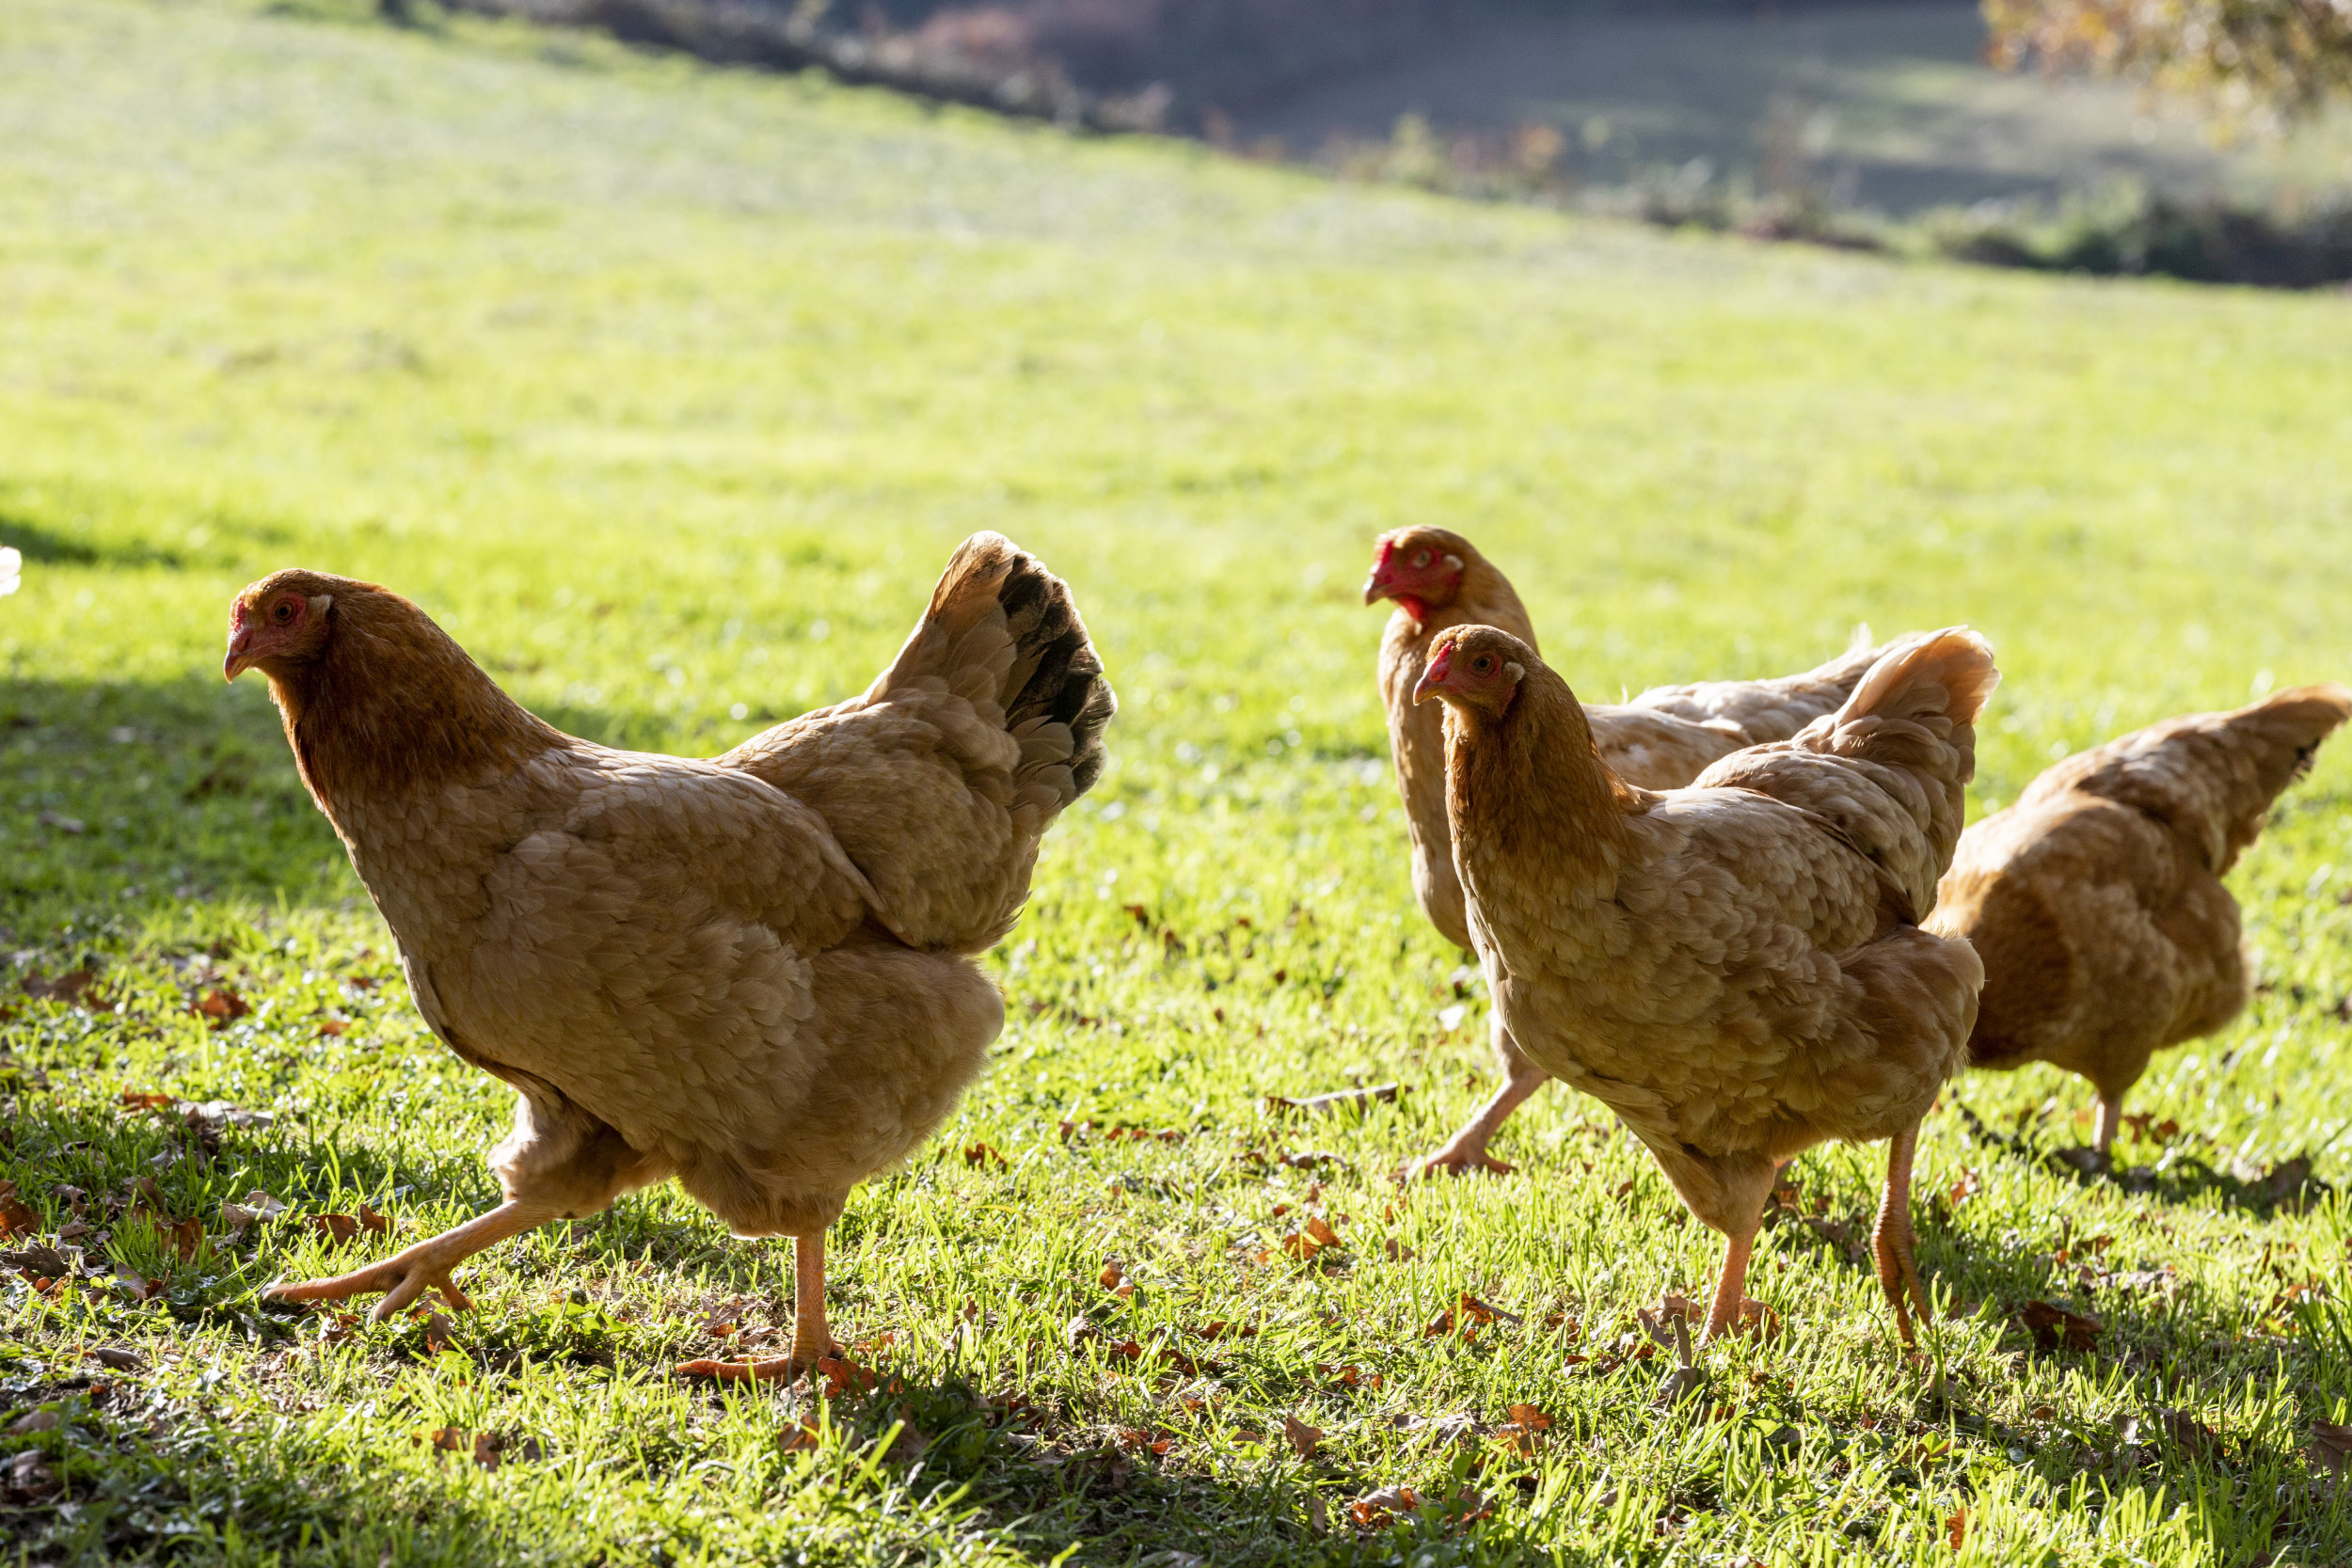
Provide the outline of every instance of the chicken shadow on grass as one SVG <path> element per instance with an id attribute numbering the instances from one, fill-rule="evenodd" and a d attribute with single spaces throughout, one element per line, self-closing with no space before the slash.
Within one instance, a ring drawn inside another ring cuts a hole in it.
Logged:
<path id="1" fill-rule="evenodd" d="M 2155 1165 L 2121 1166 L 2086 1146 L 2054 1146 L 2026 1132 L 2005 1133 L 1991 1127 L 1966 1104 L 1955 1101 L 1953 1106 L 1975 1142 L 2072 1180 L 2079 1188 L 2111 1187 L 2136 1197 L 2152 1197 L 2170 1205 L 2189 1205 L 2209 1197 L 2265 1218 L 2280 1213 L 2294 1213 L 2323 1200 L 2335 1189 L 2313 1174 L 2314 1156 L 2325 1150 L 2308 1150 L 2262 1171 L 2237 1164 L 2226 1170 L 2183 1149 L 2180 1142 L 2166 1138 L 2166 1152 Z"/>

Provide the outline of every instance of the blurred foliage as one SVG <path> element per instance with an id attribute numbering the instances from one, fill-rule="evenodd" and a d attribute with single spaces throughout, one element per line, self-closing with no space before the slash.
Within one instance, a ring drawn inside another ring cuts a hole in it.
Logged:
<path id="1" fill-rule="evenodd" d="M 2007 70 L 2037 61 L 2048 71 L 2084 70 L 2129 77 L 2201 100 L 2227 120 L 2270 126 L 2316 113 L 2331 100 L 2352 96 L 2352 5 L 2345 0 L 1982 0 L 1991 33 L 1988 56 Z"/>

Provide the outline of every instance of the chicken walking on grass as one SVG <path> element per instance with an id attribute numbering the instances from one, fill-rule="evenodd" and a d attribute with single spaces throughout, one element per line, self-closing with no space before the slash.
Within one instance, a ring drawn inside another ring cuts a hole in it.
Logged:
<path id="1" fill-rule="evenodd" d="M 1969 828 L 1943 881 L 1931 928 L 1971 941 L 1988 972 L 1970 1048 L 1971 1066 L 2005 1069 L 2043 1060 L 2089 1078 L 2099 1096 L 2095 1153 L 2106 1158 L 2121 1125 L 2124 1095 L 2144 1072 L 2153 1053 L 2217 1031 L 2244 1007 L 2249 989 L 2238 907 L 2220 879 L 2259 835 L 2273 800 L 2310 768 L 2319 744 L 2352 714 L 2352 689 L 2330 685 L 2294 689 L 2236 711 L 2177 717 L 2067 759 L 2040 775 L 2015 803 Z"/>
<path id="2" fill-rule="evenodd" d="M 823 1238 L 853 1185 L 910 1155 L 947 1116 L 1003 1024 L 1002 997 L 971 958 L 997 942 L 1019 915 L 1041 834 L 1099 776 L 1114 698 L 1066 587 L 1000 535 L 979 533 L 956 552 L 911 638 L 866 694 L 773 728 L 714 761 L 618 752 L 563 734 L 517 705 L 415 605 L 380 587 L 315 572 L 281 570 L 236 598 L 224 673 L 265 673 L 302 775 L 392 930 L 418 1008 L 446 1045 L 518 1090 L 514 1131 L 490 1155 L 505 1201 L 470 1222 L 341 1278 L 271 1286 L 275 1296 L 307 1302 L 384 1291 L 378 1320 L 436 1289 L 457 1309 L 470 1306 L 450 1272 L 464 1258 L 548 1221 L 600 1212 L 619 1195 L 673 1177 L 742 1238 L 790 1235 L 796 1242 L 795 1324 L 790 1356 L 723 1368 L 730 1375 L 785 1376 L 834 1350 L 823 1305 Z"/>
<path id="3" fill-rule="evenodd" d="M 1960 833 L 1978 713 L 1999 678 L 1985 642 L 1960 627 L 1904 640 L 1873 664 L 1842 707 L 1785 740 L 1725 756 L 1688 788 L 1657 793 L 1622 780 L 1597 754 L 1588 711 L 1523 641 L 1492 626 L 1467 626 L 1437 637 L 1416 696 L 1443 700 L 1449 825 L 1470 926 L 1497 1007 L 1512 1037 L 1543 1069 L 1608 1104 L 1652 1152 L 1692 1212 L 1729 1242 L 1706 1326 L 1711 1339 L 1744 1315 L 1747 1263 L 1778 1162 L 1825 1139 L 1892 1140 L 1887 1182 L 1874 1239 L 1878 1276 L 1905 1344 L 1913 1342 L 1907 1304 L 1926 1307 L 1914 1262 L 1907 1195 L 1918 1125 L 1941 1085 L 1961 1066 L 1984 973 L 1969 944 L 1919 928 Z"/>
<path id="4" fill-rule="evenodd" d="M 1520 601 L 1504 575 L 1457 532 L 1418 525 L 1382 535 L 1363 593 L 1367 605 L 1389 600 L 1395 606 L 1384 633 L 1377 672 L 1411 848 L 1413 887 L 1423 912 L 1445 939 L 1464 950 L 1472 947 L 1447 822 L 1444 740 L 1438 710 L 1416 705 L 1413 694 L 1435 638 L 1455 626 L 1486 625 L 1505 630 L 1534 650 L 1537 641 Z M 1602 762 L 1625 783 L 1648 789 L 1682 788 L 1712 762 L 1746 747 L 1790 737 L 1805 724 L 1841 705 L 1882 651 L 1867 644 L 1867 630 L 1849 652 L 1811 671 L 1774 679 L 1712 682 L 1651 689 L 1622 705 L 1585 705 L 1584 711 Z M 1415 1174 L 1509 1169 L 1486 1154 L 1488 1144 L 1514 1112 L 1549 1076 L 1514 1044 L 1496 1013 L 1491 1041 L 1503 1084 L 1442 1148 L 1415 1164 Z"/>

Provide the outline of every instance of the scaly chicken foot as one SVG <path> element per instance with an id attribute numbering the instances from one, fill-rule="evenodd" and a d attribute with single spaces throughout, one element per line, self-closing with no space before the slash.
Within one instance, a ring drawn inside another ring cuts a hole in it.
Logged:
<path id="1" fill-rule="evenodd" d="M 1923 1317 L 1931 1317 L 1931 1308 L 1916 1270 L 1914 1256 L 1915 1236 L 1909 1214 L 1910 1185 L 1918 1130 L 1916 1122 L 1890 1140 L 1888 1176 L 1873 1235 L 1873 1249 L 1878 1277 L 1892 1312 L 1901 1343 L 1908 1350 L 1916 1348 L 1909 1308 L 1914 1306 Z"/>
<path id="2" fill-rule="evenodd" d="M 1549 1075 L 1512 1048 L 1506 1080 L 1486 1103 L 1438 1150 L 1413 1163 L 1405 1173 L 1413 1180 L 1439 1172 L 1456 1176 L 1476 1170 L 1498 1175 L 1511 1174 L 1515 1167 L 1486 1154 L 1486 1146 L 1512 1114 L 1548 1081 Z"/>
<path id="3" fill-rule="evenodd" d="M 793 1343 L 788 1355 L 737 1362 L 699 1360 L 677 1367 L 679 1375 L 703 1376 L 723 1381 L 792 1381 L 817 1367 L 821 1360 L 840 1354 L 840 1347 L 831 1335 L 824 1307 L 824 1232 L 795 1237 L 795 1286 Z"/>
<path id="4" fill-rule="evenodd" d="M 453 1311 L 470 1311 L 473 1303 L 452 1280 L 449 1270 L 463 1259 L 557 1216 L 552 1210 L 511 1200 L 461 1226 L 405 1249 L 391 1258 L 345 1275 L 299 1283 L 275 1282 L 263 1288 L 262 1294 L 271 1299 L 300 1302 L 342 1299 L 380 1290 L 388 1293 L 371 1315 L 373 1322 L 383 1322 L 410 1306 L 427 1290 L 437 1291 Z"/>

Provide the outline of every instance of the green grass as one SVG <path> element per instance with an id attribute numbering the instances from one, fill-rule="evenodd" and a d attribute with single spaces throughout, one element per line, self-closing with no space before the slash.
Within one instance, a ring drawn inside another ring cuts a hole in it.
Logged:
<path id="1" fill-rule="evenodd" d="M 2234 877 L 2266 989 L 2231 1030 L 2161 1060 L 2134 1100 L 2178 1132 L 2123 1146 L 2129 1179 L 2080 1180 L 2042 1156 L 2083 1136 L 2084 1088 L 2047 1071 L 1959 1082 L 1922 1143 L 1921 1263 L 1960 1311 L 1941 1324 L 1942 1392 L 1898 1355 L 1867 1269 L 1813 1225 L 1775 1225 L 1755 1276 L 1788 1333 L 1708 1353 L 1708 1397 L 1678 1416 L 1650 1408 L 1660 1362 L 1614 1359 L 1637 1306 L 1709 1280 L 1717 1246 L 1596 1106 L 1548 1089 L 1500 1143 L 1519 1175 L 1400 1192 L 1388 1178 L 1484 1095 L 1483 1001 L 1413 909 L 1370 671 L 1379 618 L 1354 601 L 1373 532 L 1412 519 L 1460 526 L 1513 571 L 1558 665 L 1583 692 L 1808 664 L 1848 633 L 1971 621 L 2003 655 L 1977 804 L 2009 799 L 2054 754 L 2169 713 L 2352 671 L 2352 313 L 2344 300 L 1905 267 L 1329 185 L 1163 145 L 1089 142 L 811 83 L 715 72 L 516 28 L 409 34 L 212 5 L 24 0 L 0 10 L 0 539 L 27 556 L 23 592 L 0 602 L 0 911 L 9 960 L 0 1169 L 53 1243 L 77 1187 L 109 1243 L 75 1242 L 97 1275 L 44 1293 L 0 1275 L 0 1418 L 67 1490 L 0 1496 L 0 1540 L 16 1560 L 280 1562 L 1305 1561 L 2336 1563 L 2352 1554 L 2352 1506 L 2304 1456 L 2312 1423 L 2352 1421 L 2345 1202 L 2285 1209 L 2228 1172 L 2314 1149 L 2321 1178 L 2352 1183 L 2343 1092 L 2352 987 L 2352 746 L 2336 745 Z M 380 1256 L 393 1238 L 223 1218 L 257 1187 L 308 1216 L 373 1206 L 410 1237 L 484 1206 L 505 1096 L 424 1034 L 362 893 L 295 781 L 262 689 L 215 677 L 229 594 L 291 562 L 381 578 L 420 599 L 526 703 L 580 734 L 699 754 L 864 684 L 903 633 L 952 544 L 986 526 L 1039 550 L 1073 581 L 1123 697 L 1111 772 L 1051 839 L 1024 923 L 990 961 L 1011 1004 L 994 1068 L 930 1150 L 856 1194 L 834 1239 L 834 1323 L 891 1382 L 873 1396 L 680 1385 L 667 1368 L 714 1348 L 705 1322 L 789 1323 L 786 1249 L 740 1243 L 672 1190 L 502 1246 L 464 1272 L 481 1307 L 446 1336 L 262 1307 L 259 1283 Z M 1472 1528 L 1358 1531 L 1343 1504 L 1392 1483 L 1493 1504 Z M 1825 1148 L 1797 1168 L 1818 1219 L 1858 1228 L 1875 1197 L 1878 1151 Z M 1410 1092 L 1359 1118 L 1279 1120 L 1263 1098 L 1396 1080 Z M 2102 1319 L 2094 1349 L 2041 1351 L 2012 1314 L 2041 1298 Z M 203 1136 L 123 1093 L 230 1101 L 276 1118 Z M 89 963 L 106 1011 L 16 995 L 20 976 Z M 1308 1206 L 1345 1243 L 1313 1266 L 1260 1260 Z M 1422 1332 L 1465 1289 L 1514 1315 L 1468 1343 Z M 1520 1402 L 1557 1421 L 1532 1457 L 1474 1440 Z M 510 1440 L 496 1470 L 417 1439 L 445 1427 Z M 119 1200 L 204 1227 L 193 1259 Z M 226 987 L 252 1009 L 212 1029 L 189 1005 Z M 2161 1436 L 2166 1407 L 2215 1430 L 2211 1449 Z M 1311 1459 L 1282 1441 L 1286 1416 L 1327 1433 Z"/>

